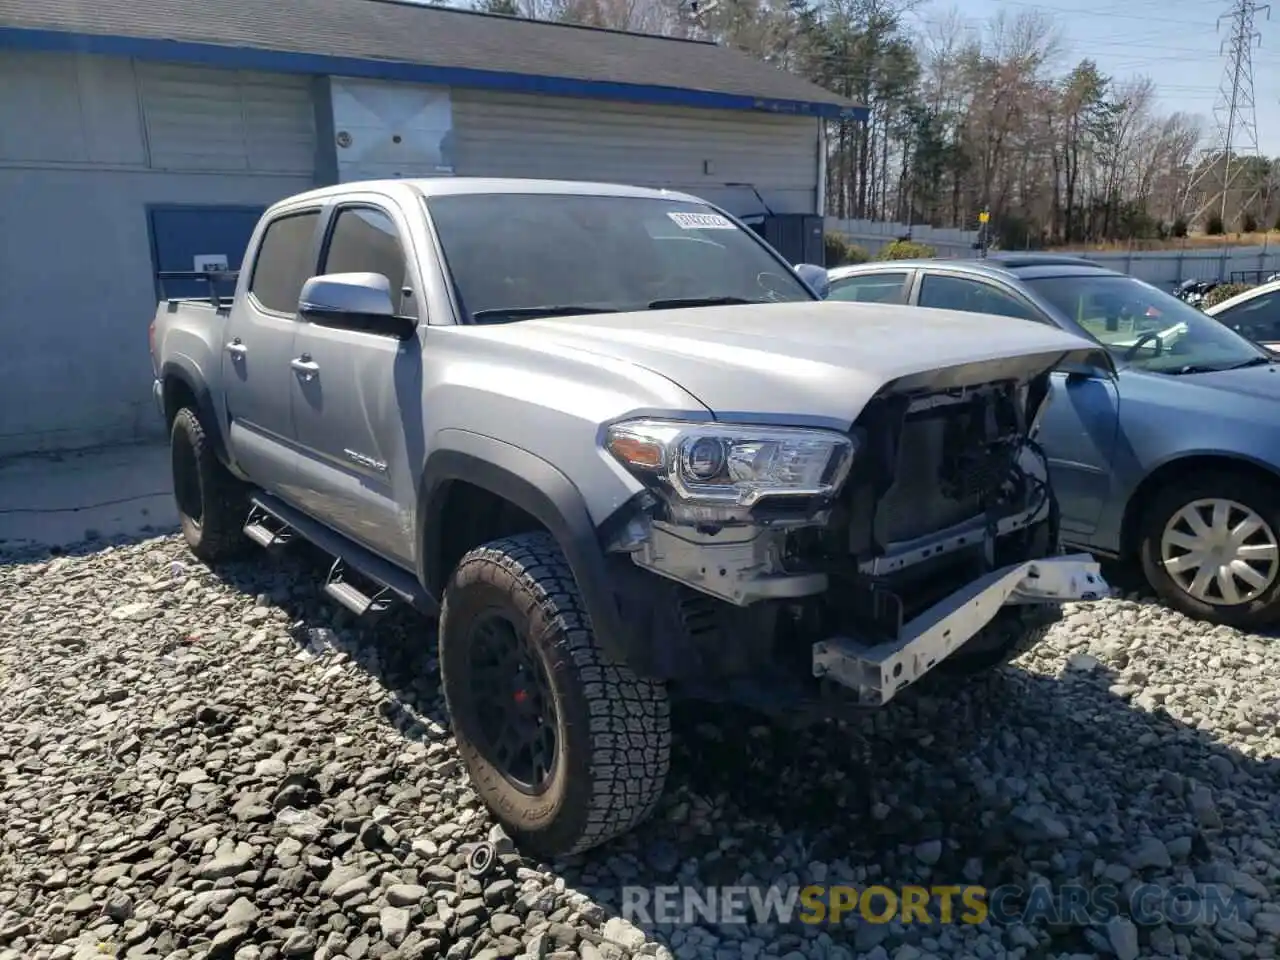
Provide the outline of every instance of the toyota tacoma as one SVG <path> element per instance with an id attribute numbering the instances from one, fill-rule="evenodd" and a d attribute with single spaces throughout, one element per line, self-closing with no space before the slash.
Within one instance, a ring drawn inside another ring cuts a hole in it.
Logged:
<path id="1" fill-rule="evenodd" d="M 1107 364 L 1092 343 L 1044 324 L 900 306 L 822 302 L 823 270 L 788 264 L 749 227 L 703 200 L 670 191 L 567 182 L 448 178 L 340 184 L 285 199 L 266 210 L 235 273 L 199 274 L 210 295 L 162 300 L 150 330 L 156 399 L 170 431 L 174 490 L 184 536 L 195 556 L 215 564 L 252 543 L 271 548 L 302 537 L 333 558 L 323 591 L 358 616 L 405 603 L 436 619 L 441 682 L 458 748 L 482 799 L 528 849 L 549 855 L 587 850 L 633 827 L 655 808 L 669 767 L 671 696 L 725 699 L 769 710 L 826 714 L 879 707 L 927 673 L 962 675 L 1001 664 L 1042 637 L 1063 603 L 1098 599 L 1109 591 L 1091 557 L 1063 555 L 1044 456 L 1029 437 L 1052 370 L 1066 364 Z"/>

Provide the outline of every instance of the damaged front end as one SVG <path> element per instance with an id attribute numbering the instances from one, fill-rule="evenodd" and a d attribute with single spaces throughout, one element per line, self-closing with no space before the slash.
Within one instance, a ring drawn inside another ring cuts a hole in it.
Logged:
<path id="1" fill-rule="evenodd" d="M 1057 512 L 1044 455 L 1030 438 L 1034 420 L 1048 398 L 1048 373 L 1064 356 L 1008 358 L 900 377 L 877 391 L 847 431 L 641 420 L 613 425 L 605 445 L 650 491 L 609 545 L 613 557 L 630 562 L 616 568 L 623 607 L 630 619 L 646 622 L 654 650 L 648 672 L 699 691 L 738 700 L 807 701 L 835 693 L 860 705 L 880 705 L 944 662 L 996 662 L 1040 634 L 1063 602 L 1096 600 L 1110 593 L 1092 557 L 1060 555 Z"/>

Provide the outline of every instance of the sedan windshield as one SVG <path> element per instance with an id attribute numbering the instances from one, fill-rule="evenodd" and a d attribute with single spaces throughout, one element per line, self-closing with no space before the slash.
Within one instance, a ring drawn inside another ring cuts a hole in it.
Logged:
<path id="1" fill-rule="evenodd" d="M 813 294 L 751 234 L 704 204 L 636 197 L 502 193 L 445 195 L 429 199 L 427 204 L 456 292 L 469 319 L 480 323 L 505 322 L 538 317 L 730 304 L 814 300 Z"/>
<path id="2" fill-rule="evenodd" d="M 1026 285 L 1103 344 L 1119 362 L 1157 373 L 1186 374 L 1224 370 L 1269 362 L 1270 358 L 1256 346 L 1196 308 L 1137 279 L 1128 276 L 1090 275 L 1025 280 Z"/>

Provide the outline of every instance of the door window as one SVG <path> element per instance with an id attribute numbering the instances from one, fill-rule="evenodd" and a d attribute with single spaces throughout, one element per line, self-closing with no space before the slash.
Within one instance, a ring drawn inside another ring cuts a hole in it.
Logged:
<path id="1" fill-rule="evenodd" d="M 319 215 L 319 210 L 283 215 L 268 224 L 257 252 L 249 291 L 263 308 L 274 312 L 292 314 L 296 313 L 302 286 L 313 274 L 313 238 Z"/>
<path id="2" fill-rule="evenodd" d="M 383 275 L 388 279 L 393 299 L 400 313 L 411 307 L 403 292 L 406 285 L 406 260 L 395 223 L 386 212 L 368 207 L 348 207 L 338 211 L 331 232 L 321 268 L 321 274 L 350 273 L 373 273 Z"/>
<path id="3" fill-rule="evenodd" d="M 1216 318 L 1234 331 L 1256 342 L 1268 342 L 1273 343 L 1280 340 L 1280 290 L 1255 297 L 1237 306 L 1217 314 Z"/>
<path id="4" fill-rule="evenodd" d="M 852 302 L 900 302 L 902 290 L 908 275 L 904 273 L 875 273 L 854 276 L 831 282 L 827 299 L 832 300 Z"/>
<path id="5" fill-rule="evenodd" d="M 1031 308 L 1014 297 L 985 282 L 964 278 L 939 274 L 925 275 L 918 301 L 919 306 L 978 313 L 992 314 L 1042 322 L 1048 322 Z"/>

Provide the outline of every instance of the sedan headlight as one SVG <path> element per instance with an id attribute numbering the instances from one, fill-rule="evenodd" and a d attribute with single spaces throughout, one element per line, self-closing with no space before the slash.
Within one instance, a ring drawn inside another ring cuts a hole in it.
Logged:
<path id="1" fill-rule="evenodd" d="M 856 447 L 852 437 L 828 430 L 641 419 L 623 422 L 608 428 L 606 445 L 611 454 L 641 480 L 667 494 L 667 499 L 684 518 L 695 522 L 712 522 L 740 515 L 765 498 L 828 498 L 837 492 L 847 476 Z"/>

